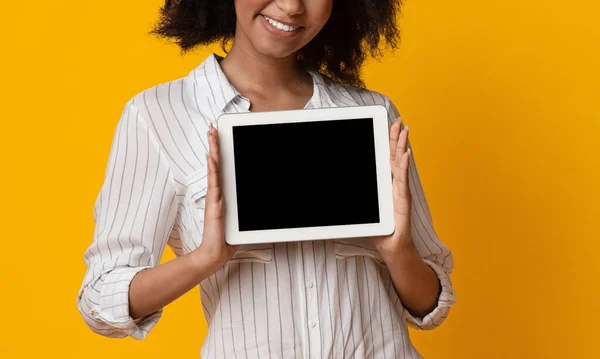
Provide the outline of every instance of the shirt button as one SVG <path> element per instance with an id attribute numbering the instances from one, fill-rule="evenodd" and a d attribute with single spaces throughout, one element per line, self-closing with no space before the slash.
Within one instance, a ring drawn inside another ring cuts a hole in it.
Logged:
<path id="1" fill-rule="evenodd" d="M 313 288 L 314 284 L 313 281 L 309 281 L 308 283 L 308 287 L 311 288 Z"/>
<path id="2" fill-rule="evenodd" d="M 314 328 L 316 326 L 316 322 L 313 320 L 311 320 L 309 324 L 311 328 Z"/>

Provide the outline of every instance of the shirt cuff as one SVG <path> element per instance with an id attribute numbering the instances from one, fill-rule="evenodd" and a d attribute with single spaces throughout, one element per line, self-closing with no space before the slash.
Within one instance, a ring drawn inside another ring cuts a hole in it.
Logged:
<path id="1" fill-rule="evenodd" d="M 409 311 L 405 309 L 404 312 L 408 324 L 416 329 L 429 330 L 436 328 L 445 320 L 452 305 L 455 304 L 456 299 L 448 273 L 439 265 L 429 260 L 425 259 L 423 260 L 434 270 L 438 277 L 442 288 L 436 308 L 431 312 L 422 318 L 418 318 L 411 315 Z"/>
<path id="2" fill-rule="evenodd" d="M 141 267 L 131 267 L 117 268 L 106 274 L 105 275 L 100 291 L 100 298 L 97 310 L 92 310 L 91 314 L 93 318 L 99 320 L 116 329 L 121 333 L 139 340 L 144 339 L 152 328 L 155 326 L 162 314 L 162 309 L 143 317 L 135 320 L 130 316 L 129 309 L 129 288 L 132 280 L 135 275 L 142 270 L 151 268 L 147 266 Z"/>

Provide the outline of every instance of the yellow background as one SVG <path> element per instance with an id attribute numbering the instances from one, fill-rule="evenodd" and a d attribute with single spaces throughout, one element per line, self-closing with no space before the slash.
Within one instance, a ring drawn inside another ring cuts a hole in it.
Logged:
<path id="1" fill-rule="evenodd" d="M 600 358 L 597 347 L 600 306 L 599 236 L 596 228 L 600 214 L 599 86 L 600 82 L 600 7 L 596 1 L 520 0 L 489 1 L 473 0 L 406 0 L 402 20 L 403 38 L 401 50 L 379 62 L 371 62 L 364 73 L 368 86 L 391 97 L 410 126 L 417 164 L 428 196 L 438 234 L 454 251 L 456 268 L 453 278 L 458 301 L 446 323 L 433 332 L 411 332 L 414 342 L 426 358 Z M 2 1 L 0 16 L 2 55 L 0 149 L 2 156 L 2 250 L 0 260 L 0 358 L 72 357 L 77 358 L 137 357 L 144 358 L 197 358 L 206 327 L 196 289 L 167 307 L 159 324 L 144 341 L 107 339 L 90 332 L 77 312 L 75 298 L 84 274 L 83 253 L 93 237 L 93 202 L 101 185 L 113 132 L 125 102 L 134 94 L 150 86 L 185 75 L 205 58 L 208 49 L 181 58 L 178 49 L 146 34 L 156 17 L 161 0 L 44 1 Z"/>

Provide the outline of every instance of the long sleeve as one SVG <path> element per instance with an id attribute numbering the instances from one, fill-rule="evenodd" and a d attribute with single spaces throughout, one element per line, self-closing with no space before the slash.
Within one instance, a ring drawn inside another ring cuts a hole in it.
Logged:
<path id="1" fill-rule="evenodd" d="M 436 308 L 423 318 L 417 318 L 411 315 L 409 311 L 405 309 L 405 316 L 409 325 L 417 329 L 428 330 L 436 328 L 444 321 L 456 299 L 450 277 L 454 267 L 452 252 L 439 239 L 434 228 L 432 218 L 426 197 L 417 169 L 413 149 L 409 169 L 409 186 L 413 201 L 412 212 L 411 237 L 424 261 L 435 271 L 439 279 L 442 290 Z M 389 126 L 391 126 L 394 120 L 400 117 L 396 108 L 387 97 L 385 102 L 388 113 Z M 409 138 L 408 147 L 412 149 Z"/>
<path id="2" fill-rule="evenodd" d="M 154 133 L 141 117 L 132 99 L 128 102 L 116 127 L 103 183 L 95 202 L 93 213 L 95 224 L 92 243 L 85 252 L 86 273 L 77 298 L 77 307 L 86 323 L 94 332 L 107 337 L 122 338 L 128 336 L 143 340 L 162 315 L 162 309 L 135 322 L 129 315 L 129 286 L 134 276 L 140 271 L 158 264 L 172 230 L 177 212 L 175 184 L 167 161 Z"/>

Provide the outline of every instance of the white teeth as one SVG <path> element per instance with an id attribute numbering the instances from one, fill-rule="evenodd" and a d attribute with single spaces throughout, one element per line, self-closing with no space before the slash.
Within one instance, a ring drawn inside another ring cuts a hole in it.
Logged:
<path id="1" fill-rule="evenodd" d="M 263 15 L 264 18 L 273 26 L 281 30 L 289 32 L 297 30 L 300 27 L 298 26 L 291 26 L 278 22 Z"/>

